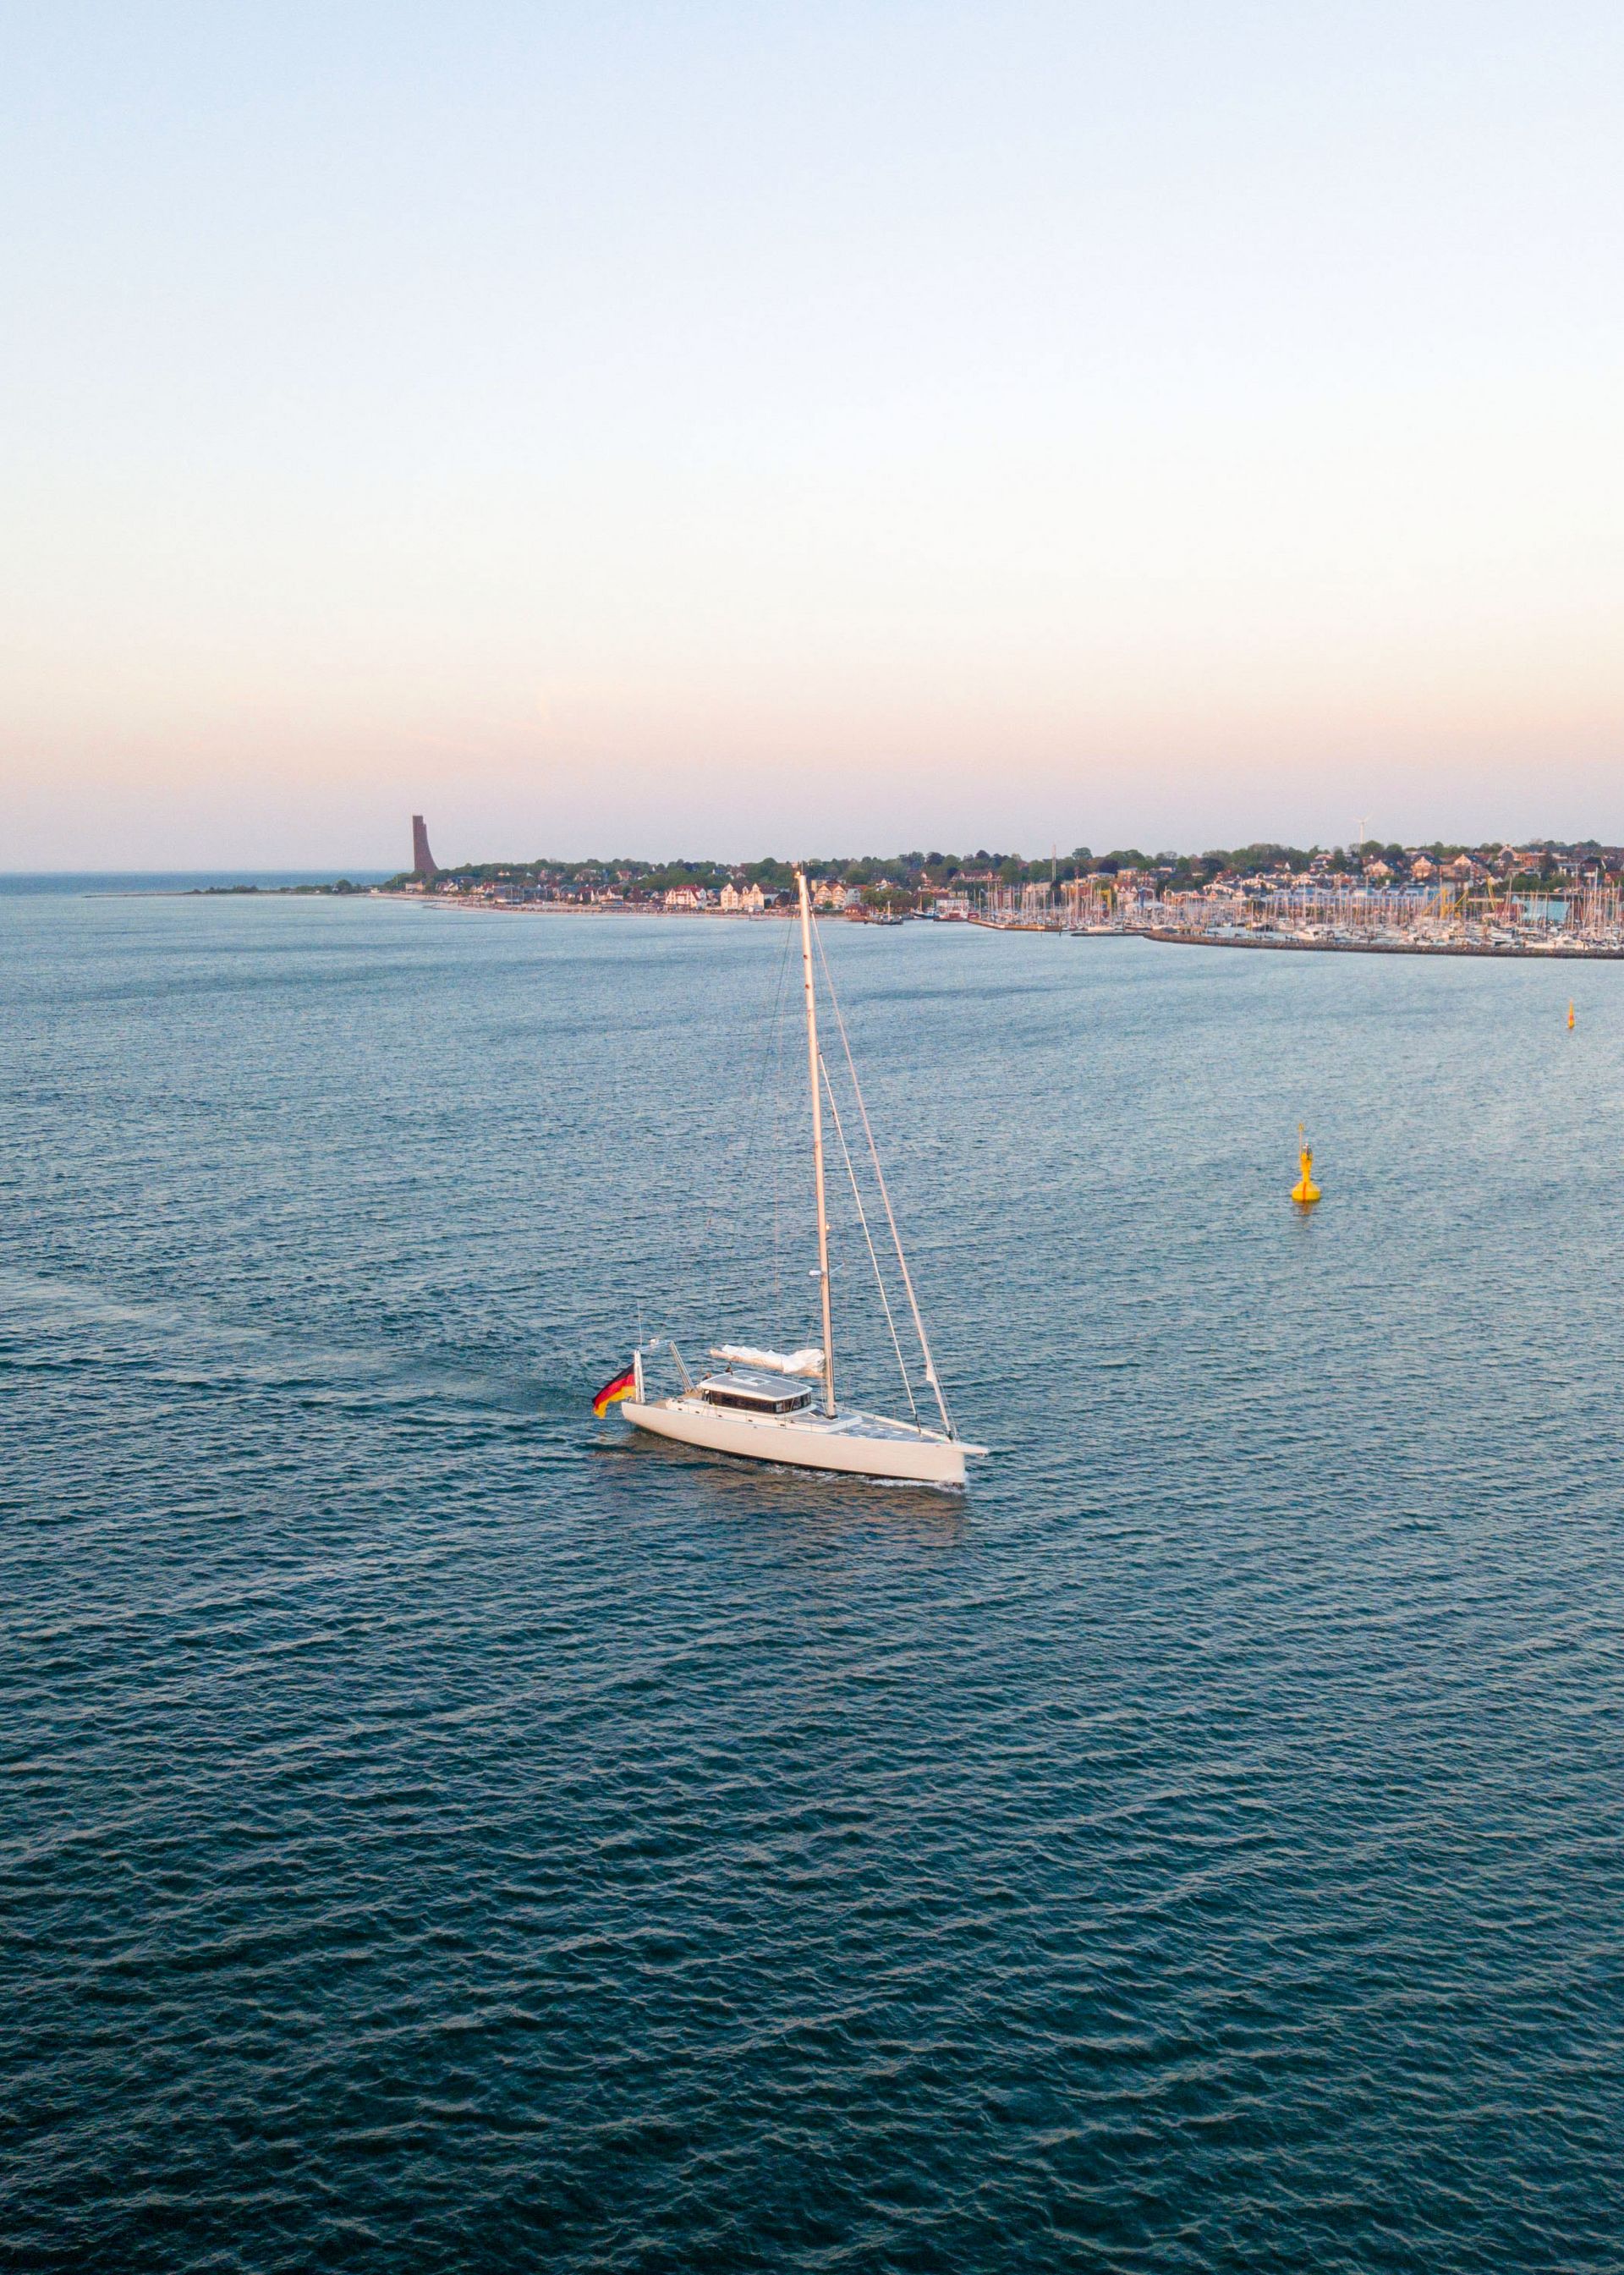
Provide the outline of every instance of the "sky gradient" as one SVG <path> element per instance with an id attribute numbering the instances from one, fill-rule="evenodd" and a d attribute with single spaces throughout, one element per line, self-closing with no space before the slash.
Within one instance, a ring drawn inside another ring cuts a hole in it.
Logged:
<path id="1" fill-rule="evenodd" d="M 1560 4 L 812 5 L 118 4 L 0 5 L 0 276 L 9 317 L 0 345 L 0 869 L 404 863 L 419 808 L 442 860 L 510 854 L 749 855 L 899 846 L 1198 846 L 1252 839 L 1624 834 L 1624 276 L 1620 264 L 1624 10 Z"/>

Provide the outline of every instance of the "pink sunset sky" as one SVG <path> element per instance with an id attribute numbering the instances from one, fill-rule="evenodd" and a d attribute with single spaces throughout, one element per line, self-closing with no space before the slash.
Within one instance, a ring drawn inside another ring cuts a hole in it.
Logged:
<path id="1" fill-rule="evenodd" d="M 6 638 L 0 650 L 0 868 L 398 866 L 419 808 L 442 857 L 1207 844 L 1269 837 L 1624 835 L 1624 282 L 1617 258 L 1624 14 L 1613 6 L 1184 4 L 695 6 L 77 5 L 10 10 L 0 103 L 7 336 L 0 373 Z"/>

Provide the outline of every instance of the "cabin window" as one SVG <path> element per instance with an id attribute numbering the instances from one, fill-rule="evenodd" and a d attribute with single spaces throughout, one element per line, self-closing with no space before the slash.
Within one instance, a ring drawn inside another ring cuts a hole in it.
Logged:
<path id="1" fill-rule="evenodd" d="M 706 1387 L 703 1394 L 707 1402 L 722 1407 L 759 1413 L 781 1414 L 804 1410 L 811 1403 L 810 1393 L 799 1392 L 778 1398 L 767 1394 Z"/>

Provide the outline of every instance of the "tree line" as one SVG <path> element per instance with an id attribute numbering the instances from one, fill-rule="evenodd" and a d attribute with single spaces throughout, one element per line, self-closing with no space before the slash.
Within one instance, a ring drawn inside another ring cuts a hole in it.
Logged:
<path id="1" fill-rule="evenodd" d="M 1547 840 L 1514 850 L 1499 843 L 1472 846 L 1435 842 L 1417 847 L 1370 839 L 1357 845 L 1328 849 L 1265 842 L 1190 854 L 1120 847 L 1096 856 L 1087 845 L 1036 858 L 984 848 L 965 854 L 916 850 L 892 854 L 810 858 L 804 865 L 811 880 L 864 889 L 890 885 L 909 890 L 1069 882 L 1090 875 L 1108 879 L 1126 872 L 1153 875 L 1167 890 L 1190 889 L 1226 877 L 1315 872 L 1356 876 L 1379 865 L 1398 881 L 1409 876 L 1423 855 L 1437 868 L 1465 855 L 1485 868 L 1529 884 L 1550 884 L 1589 869 L 1616 876 L 1624 866 L 1624 850 L 1591 841 L 1567 843 Z M 544 858 L 455 865 L 440 871 L 442 880 L 461 885 L 504 884 L 581 892 L 618 888 L 635 898 L 688 888 L 719 892 L 725 884 L 758 884 L 769 896 L 793 889 L 794 864 L 776 858 L 733 864 L 701 858 L 653 862 L 624 857 L 569 861 Z M 396 888 L 412 881 L 412 871 L 389 880 Z"/>

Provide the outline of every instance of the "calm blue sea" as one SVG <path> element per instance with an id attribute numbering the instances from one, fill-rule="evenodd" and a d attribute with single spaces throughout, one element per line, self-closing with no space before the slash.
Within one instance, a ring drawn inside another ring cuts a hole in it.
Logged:
<path id="1" fill-rule="evenodd" d="M 1159 2271 L 1592 2270 L 1624 2266 L 1624 1334 L 1619 1247 L 1624 968 L 1233 953 L 935 928 L 832 928 L 828 942 L 940 1358 L 965 1431 L 998 1448 L 963 1499 L 726 1468 L 593 1421 L 587 1402 L 638 1331 L 812 1334 L 804 1178 L 772 1026 L 787 927 L 637 918 L 497 918 L 383 903 L 140 897 L 12 888 L 0 897 L 0 2264 L 38 2270 Z M 842 1235 L 853 1387 L 890 1398 Z M 1288 1206 L 1299 1120 L 1313 1137 L 1325 1202 L 1305 1221 Z"/>
<path id="2" fill-rule="evenodd" d="M 382 882 L 388 873 L 359 868 L 343 872 L 330 869 L 318 872 L 281 871 L 209 871 L 115 873 L 0 873 L 0 898 L 55 895 L 80 898 L 88 896 L 191 893 L 254 887 L 262 890 L 334 881 L 342 873 L 354 882 Z"/>

